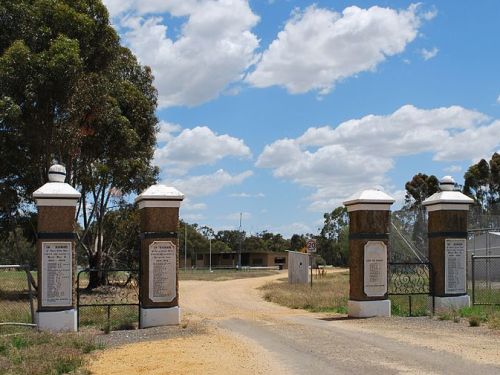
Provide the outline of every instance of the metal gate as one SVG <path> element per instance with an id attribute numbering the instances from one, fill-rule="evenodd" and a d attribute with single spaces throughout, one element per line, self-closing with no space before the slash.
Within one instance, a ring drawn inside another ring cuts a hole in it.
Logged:
<path id="1" fill-rule="evenodd" d="M 108 269 L 104 270 L 96 269 L 86 269 L 79 272 L 77 278 L 77 298 L 78 320 L 78 329 L 83 326 L 98 328 L 106 332 L 113 330 L 128 329 L 137 329 L 140 325 L 140 313 L 139 304 L 140 298 L 139 273 L 139 269 Z M 89 287 L 89 282 L 91 277 L 99 280 L 98 286 L 93 288 Z"/>
<path id="2" fill-rule="evenodd" d="M 401 304 L 407 296 L 408 306 L 408 315 L 413 317 L 413 314 L 420 315 L 424 314 L 429 310 L 434 314 L 434 292 L 432 282 L 432 267 L 430 262 L 390 262 L 388 265 L 388 295 L 396 297 L 390 299 L 395 301 L 393 301 L 393 308 L 400 309 L 399 313 L 403 312 L 400 304 L 394 304 L 398 300 Z M 429 304 L 429 296 L 432 297 Z"/>

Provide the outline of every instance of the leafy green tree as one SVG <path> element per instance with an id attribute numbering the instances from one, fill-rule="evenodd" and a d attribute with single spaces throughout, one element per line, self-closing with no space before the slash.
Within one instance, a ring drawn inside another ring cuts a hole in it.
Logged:
<path id="1" fill-rule="evenodd" d="M 421 208 L 424 200 L 429 197 L 435 193 L 439 190 L 439 180 L 433 175 L 428 176 L 428 175 L 422 173 L 418 173 L 412 177 L 411 181 L 406 182 L 405 187 L 406 191 L 405 198 L 405 208 Z"/>
<path id="2" fill-rule="evenodd" d="M 187 248 L 187 255 L 191 259 L 193 266 L 195 263 L 196 255 L 208 252 L 209 248 L 209 242 L 207 238 L 203 234 L 199 232 L 199 228 L 198 224 L 189 224 L 180 219 L 179 238 L 180 256 L 184 255 L 185 245 Z M 187 242 L 185 234 L 187 231 Z"/>
<path id="3" fill-rule="evenodd" d="M 318 252 L 327 263 L 340 266 L 346 266 L 348 263 L 348 235 L 349 229 L 348 227 L 349 219 L 346 207 L 341 206 L 336 208 L 330 213 L 324 213 L 324 225 L 320 232 L 318 239 Z"/>
<path id="4" fill-rule="evenodd" d="M 290 239 L 290 250 L 293 251 L 299 251 L 305 247 L 306 245 L 306 239 L 304 235 L 293 234 L 291 238 Z"/>
<path id="5" fill-rule="evenodd" d="M 45 183 L 48 169 L 55 160 L 65 165 L 68 173 L 67 181 L 81 191 L 82 195 L 78 212 L 83 226 L 80 241 L 91 267 L 102 267 L 107 264 L 103 252 L 105 238 L 114 234 L 105 230 L 106 215 L 112 206 L 118 207 L 127 194 L 140 191 L 156 180 L 158 169 L 151 166 L 158 120 L 155 115 L 157 93 L 152 84 L 153 77 L 149 68 L 140 66 L 130 51 L 119 44 L 119 38 L 109 22 L 107 10 L 100 0 L 3 0 L 0 4 L 0 132 L 0 196 L 1 221 L 15 223 L 17 208 L 21 205 L 30 203 L 33 191 Z M 100 281 L 91 276 L 91 285 L 95 285 Z"/>
<path id="6" fill-rule="evenodd" d="M 421 253 L 426 254 L 426 243 L 427 239 L 426 232 L 427 226 L 426 213 L 422 205 L 423 201 L 435 193 L 439 191 L 439 181 L 435 175 L 427 175 L 423 173 L 419 173 L 414 175 L 410 181 L 406 182 L 405 187 L 406 191 L 405 198 L 405 204 L 400 215 L 396 215 L 398 220 L 393 220 L 393 224 L 398 226 L 399 231 L 395 234 L 401 236 L 409 236 L 416 247 Z"/>
<path id="7" fill-rule="evenodd" d="M 482 159 L 476 164 L 470 166 L 464 176 L 464 182 L 463 193 L 474 199 L 483 211 L 500 211 L 500 209 L 496 206 L 500 201 L 500 154 L 494 153 L 489 162 L 483 159 Z"/>

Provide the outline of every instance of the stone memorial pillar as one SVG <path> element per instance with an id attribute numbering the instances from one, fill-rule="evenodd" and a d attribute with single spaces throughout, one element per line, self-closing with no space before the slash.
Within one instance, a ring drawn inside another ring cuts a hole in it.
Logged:
<path id="1" fill-rule="evenodd" d="M 375 190 L 365 190 L 344 202 L 349 214 L 349 245 L 350 267 L 350 289 L 348 305 L 348 315 L 353 317 L 391 316 L 391 303 L 387 296 L 387 266 L 390 217 L 390 206 L 395 202 L 393 198 L 381 191 Z"/>
<path id="2" fill-rule="evenodd" d="M 434 307 L 439 310 L 445 308 L 457 308 L 469 306 L 470 302 L 466 287 L 466 256 L 467 234 L 467 223 L 469 206 L 475 201 L 458 191 L 454 190 L 455 182 L 451 176 L 445 176 L 440 181 L 440 191 L 427 198 L 423 203 L 428 212 L 428 225 L 429 257 L 432 268 L 431 279 L 431 284 L 434 288 Z"/>
<path id="3" fill-rule="evenodd" d="M 65 167 L 61 165 L 53 165 L 49 170 L 48 176 L 49 182 L 44 185 L 33 193 L 38 210 L 37 262 L 38 268 L 38 294 L 37 325 L 39 330 L 60 331 L 77 331 L 77 312 L 75 308 L 76 292 L 75 288 L 76 280 L 75 221 L 76 207 L 81 194 L 65 182 L 66 172 Z"/>
<path id="4" fill-rule="evenodd" d="M 153 185 L 147 189 L 136 198 L 136 202 L 140 211 L 141 251 L 140 259 L 141 263 L 140 288 L 141 288 L 140 315 L 141 328 L 180 324 L 180 314 L 178 288 L 178 242 L 177 233 L 179 222 L 179 207 L 185 196 L 175 188 L 162 185 Z"/>

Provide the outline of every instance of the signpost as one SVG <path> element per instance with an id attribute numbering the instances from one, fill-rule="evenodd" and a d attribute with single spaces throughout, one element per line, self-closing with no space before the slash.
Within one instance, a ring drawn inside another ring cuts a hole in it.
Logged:
<path id="1" fill-rule="evenodd" d="M 310 260 L 310 279 L 311 287 L 312 289 L 313 279 L 313 261 L 312 263 L 313 257 L 313 253 L 316 253 L 317 250 L 316 245 L 316 239 L 308 239 L 306 243 L 307 253 L 309 254 Z"/>

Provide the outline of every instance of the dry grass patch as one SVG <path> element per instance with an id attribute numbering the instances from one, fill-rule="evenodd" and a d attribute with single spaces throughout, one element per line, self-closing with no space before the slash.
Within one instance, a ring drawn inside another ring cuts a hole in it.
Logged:
<path id="1" fill-rule="evenodd" d="M 273 275 L 278 273 L 278 271 L 270 270 L 244 270 L 238 271 L 233 269 L 227 270 L 223 270 L 217 269 L 212 272 L 205 270 L 179 270 L 179 280 L 189 280 L 212 281 L 223 281 L 236 279 L 249 278 L 268 276 Z"/>
<path id="2" fill-rule="evenodd" d="M 313 277 L 313 287 L 311 288 L 310 284 L 289 284 L 286 279 L 281 279 L 274 282 L 267 283 L 261 288 L 264 292 L 264 296 L 265 300 L 295 309 L 304 309 L 313 312 L 326 312 L 347 313 L 347 304 L 349 292 L 349 274 L 347 270 L 344 272 L 327 274 L 321 278 Z"/>
<path id="3" fill-rule="evenodd" d="M 84 363 L 84 355 L 93 351 L 99 348 L 90 337 L 77 334 L 53 334 L 47 333 L 34 332 L 22 334 L 0 336 L 0 374 L 28 374 L 32 375 L 53 374 L 84 373 L 86 371 L 78 372 L 80 368 Z"/>

